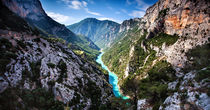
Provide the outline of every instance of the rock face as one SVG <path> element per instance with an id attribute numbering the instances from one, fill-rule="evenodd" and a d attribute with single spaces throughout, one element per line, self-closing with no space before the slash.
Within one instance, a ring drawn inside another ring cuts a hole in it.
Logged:
<path id="1" fill-rule="evenodd" d="M 81 34 L 88 37 L 89 38 L 97 45 L 101 48 L 107 47 L 111 46 L 110 45 L 117 37 L 116 35 L 119 31 L 120 24 L 117 23 L 112 21 L 106 20 L 100 21 L 102 20 L 98 20 L 95 18 L 87 18 L 77 23 L 67 26 L 70 30 L 74 32 L 74 33 Z"/>
<path id="2" fill-rule="evenodd" d="M 55 21 L 47 15 L 43 9 L 39 0 L 30 0 L 32 1 L 24 0 L 1 0 L 1 2 L 5 5 L 13 12 L 19 16 L 25 19 L 30 25 L 39 29 L 41 33 L 45 35 L 46 36 L 54 37 L 58 37 L 63 39 L 75 45 L 80 44 L 86 44 L 83 42 L 90 42 L 91 45 L 84 45 L 93 49 L 99 50 L 99 49 L 93 42 L 86 38 L 87 37 L 82 38 L 76 35 L 71 31 L 68 29 L 63 25 Z M 81 48 L 84 46 L 80 46 Z"/>
<path id="3" fill-rule="evenodd" d="M 84 60 L 77 56 L 69 49 L 65 45 L 58 43 L 54 43 L 45 39 L 41 38 L 37 36 L 31 36 L 31 35 L 8 31 L 3 31 L 8 34 L 1 35 L 1 39 L 9 39 L 9 42 L 12 42 L 14 47 L 20 48 L 20 50 L 16 50 L 16 59 L 11 59 L 10 63 L 6 66 L 7 70 L 1 74 L 1 83 L 0 90 L 2 94 L 7 88 L 17 87 L 24 89 L 33 90 L 39 87 L 41 87 L 53 92 L 56 99 L 65 103 L 74 101 L 78 98 L 80 99 L 70 108 L 78 108 L 83 104 L 86 109 L 99 104 L 105 104 L 108 102 L 108 98 L 112 95 L 112 91 L 107 81 L 107 77 L 94 65 L 84 61 Z M 10 36 L 15 36 L 12 40 Z M 17 36 L 22 36 L 21 38 Z"/>
<path id="4" fill-rule="evenodd" d="M 194 1 L 186 0 L 161 0 L 151 7 L 147 9 L 145 16 L 144 15 L 143 20 L 147 23 L 143 26 L 145 26 L 148 32 L 158 33 L 157 32 L 157 31 L 161 31 L 168 34 L 173 35 L 177 35 L 182 36 L 175 44 L 170 47 L 169 47 L 162 52 L 168 57 L 167 60 L 169 62 L 175 66 L 180 65 L 178 66 L 184 67 L 186 61 L 185 52 L 186 52 L 194 47 L 198 45 L 206 44 L 210 35 L 209 29 L 210 30 L 209 24 L 210 26 L 210 19 L 209 15 L 210 11 L 208 7 L 210 6 L 210 3 L 205 0 Z"/>
<path id="5" fill-rule="evenodd" d="M 147 9 L 146 13 L 143 18 L 127 20 L 122 23 L 119 31 L 125 33 L 120 36 L 120 40 L 112 45 L 102 57 L 104 63 L 108 66 L 110 70 L 118 74 L 120 79 L 119 81 L 121 88 L 125 94 L 130 96 L 134 99 L 139 99 L 138 104 L 138 109 L 178 109 L 176 110 L 185 109 L 202 109 L 209 110 L 209 104 L 205 104 L 210 100 L 207 88 L 209 88 L 208 84 L 203 82 L 210 79 L 206 75 L 210 73 L 208 69 L 204 72 L 203 69 L 209 68 L 209 63 L 205 62 L 210 60 L 210 56 L 206 54 L 210 52 L 209 48 L 210 38 L 210 21 L 210 9 L 209 11 L 210 2 L 203 0 L 159 0 L 157 3 Z M 204 75 L 202 79 L 200 75 Z M 162 93 L 171 95 L 163 95 Z M 196 104 L 192 102 L 196 100 Z M 164 77 L 168 77 L 165 80 Z M 174 90 L 171 93 L 170 90 Z"/>
<path id="6" fill-rule="evenodd" d="M 58 42 L 49 38 L 41 36 L 34 29 L 31 25 L 23 19 L 12 12 L 4 5 L 0 1 L 0 15 L 1 13 L 0 21 L 2 24 L 0 30 L 0 104 L 0 109 L 15 109 L 19 110 L 24 109 L 63 109 L 66 103 L 69 105 L 69 109 L 99 109 L 101 106 L 109 104 L 109 98 L 113 96 L 111 87 L 107 81 L 108 80 L 108 76 L 104 74 L 98 66 L 85 60 L 78 56 L 62 42 Z M 12 6 L 22 16 L 32 18 L 35 20 L 40 19 L 33 16 L 26 11 L 22 11 L 17 9 L 27 9 L 28 4 L 34 4 L 30 7 L 34 7 L 34 11 L 41 15 L 46 14 L 42 11 L 37 10 L 36 4 L 40 5 L 40 3 L 35 0 L 31 2 L 24 1 L 25 7 L 25 8 L 19 6 L 23 1 L 2 1 L 6 3 L 12 3 L 7 5 Z M 17 4 L 12 4 L 17 2 Z"/>
<path id="7" fill-rule="evenodd" d="M 120 25 L 120 29 L 119 32 L 122 32 L 127 31 L 132 28 L 134 28 L 137 24 L 138 26 L 139 21 L 140 23 L 141 18 L 136 18 L 128 20 L 122 21 L 124 22 Z"/>

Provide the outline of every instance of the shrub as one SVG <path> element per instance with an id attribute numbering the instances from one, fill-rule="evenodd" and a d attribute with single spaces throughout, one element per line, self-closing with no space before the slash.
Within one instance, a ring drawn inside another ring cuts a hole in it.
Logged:
<path id="1" fill-rule="evenodd" d="M 207 78 L 210 79 L 210 74 L 209 76 L 210 72 L 210 67 L 204 70 L 200 70 L 196 75 L 195 79 L 198 83 L 199 82 L 202 80 Z"/>
<path id="2" fill-rule="evenodd" d="M 37 43 L 41 42 L 40 38 L 36 38 L 32 40 L 35 42 L 39 42 Z"/>
<path id="3" fill-rule="evenodd" d="M 208 66 L 210 66 L 210 43 L 200 46 L 198 46 L 188 51 L 186 54 L 188 58 L 188 60 L 192 62 L 192 64 L 184 69 L 186 70 L 184 71 L 189 70 L 187 71 L 194 70 L 199 70 Z"/>
<path id="4" fill-rule="evenodd" d="M 6 49 L 10 49 L 12 46 L 12 44 L 8 39 L 2 38 L 0 40 L 0 46 L 1 50 L 3 45 L 4 47 L 5 45 Z"/>
<path id="5" fill-rule="evenodd" d="M 40 75 L 40 70 L 41 64 L 41 60 L 40 60 L 36 62 L 31 62 L 30 64 L 32 75 L 30 78 L 32 81 L 36 81 L 37 84 L 40 84 L 40 79 L 39 81 Z"/>
<path id="6" fill-rule="evenodd" d="M 21 40 L 16 40 L 17 44 L 22 48 L 25 49 L 26 48 L 26 44 Z"/>
<path id="7" fill-rule="evenodd" d="M 67 66 L 65 62 L 61 59 L 58 64 L 57 66 L 60 70 L 60 75 L 57 81 L 60 83 L 63 82 L 63 78 L 67 78 Z"/>
<path id="8" fill-rule="evenodd" d="M 54 100 L 54 96 L 52 92 L 48 91 L 43 88 L 39 88 L 38 86 L 38 88 L 31 90 L 33 91 L 23 89 L 15 88 L 10 88 L 6 89 L 2 94 L 1 92 L 0 99 L 0 103 L 1 101 L 0 108 L 1 110 L 5 110 L 5 108 L 11 110 L 18 109 L 25 110 L 29 109 L 28 110 L 35 108 L 42 110 L 63 110 L 64 103 L 57 101 Z M 21 102 L 17 100 L 21 99 Z"/>
<path id="9" fill-rule="evenodd" d="M 55 68 L 56 65 L 52 63 L 47 63 L 48 67 L 53 68 Z"/>
<path id="10" fill-rule="evenodd" d="M 146 41 L 148 46 L 149 45 L 151 44 L 155 46 L 162 46 L 164 42 L 165 42 L 167 46 L 174 44 L 178 39 L 180 37 L 177 35 L 170 35 L 163 33 L 158 33 L 158 34 L 153 37 L 154 38 L 149 39 Z"/>

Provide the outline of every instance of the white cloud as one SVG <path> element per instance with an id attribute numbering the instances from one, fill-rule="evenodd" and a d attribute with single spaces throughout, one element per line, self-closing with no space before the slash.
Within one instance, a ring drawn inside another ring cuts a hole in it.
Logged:
<path id="1" fill-rule="evenodd" d="M 68 7 L 73 9 L 77 10 L 87 7 L 88 3 L 84 1 L 74 0 L 60 0 L 62 1 L 66 4 L 67 4 Z"/>
<path id="2" fill-rule="evenodd" d="M 96 12 L 90 11 L 87 7 L 88 3 L 86 1 L 72 0 L 61 0 L 64 2 L 68 5 L 68 7 L 76 10 L 83 9 L 86 11 L 84 12 L 97 16 L 103 16 L 101 14 Z M 91 4 L 94 3 L 93 1 L 89 0 L 87 1 L 91 3 Z"/>
<path id="3" fill-rule="evenodd" d="M 99 13 L 91 11 L 87 8 L 85 8 L 85 11 L 90 14 L 98 16 L 103 16 Z"/>
<path id="4" fill-rule="evenodd" d="M 73 9 L 77 10 L 83 7 L 84 4 L 82 2 L 75 0 L 74 1 L 70 1 L 70 4 L 68 4 L 68 7 Z M 87 4 L 86 3 L 86 5 L 87 5 Z"/>
<path id="5" fill-rule="evenodd" d="M 78 19 L 64 15 L 63 15 L 59 13 L 50 12 L 46 12 L 49 17 L 50 17 L 54 20 L 62 24 L 69 25 L 80 21 L 80 19 Z"/>
<path id="6" fill-rule="evenodd" d="M 63 15 L 58 13 L 50 12 L 46 12 L 48 16 L 49 16 L 56 21 L 63 24 L 64 23 L 70 19 L 70 17 L 68 16 Z"/>
<path id="7" fill-rule="evenodd" d="M 143 17 L 145 13 L 145 11 L 143 11 L 137 10 L 139 11 L 136 10 L 132 11 L 131 15 L 130 13 L 129 16 L 136 17 Z"/>
<path id="8" fill-rule="evenodd" d="M 86 7 L 87 6 L 87 2 L 83 1 L 82 2 L 84 7 Z"/>

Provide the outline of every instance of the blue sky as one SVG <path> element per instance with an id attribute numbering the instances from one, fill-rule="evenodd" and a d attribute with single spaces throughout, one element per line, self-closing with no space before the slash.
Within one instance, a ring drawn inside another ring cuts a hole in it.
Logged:
<path id="1" fill-rule="evenodd" d="M 49 16 L 58 22 L 62 24 L 69 25 L 80 21 L 86 18 L 96 18 L 100 20 L 111 20 L 120 23 L 125 20 L 132 18 L 138 17 L 142 17 L 144 15 L 147 8 L 157 2 L 157 0 L 40 0 L 44 9 Z"/>

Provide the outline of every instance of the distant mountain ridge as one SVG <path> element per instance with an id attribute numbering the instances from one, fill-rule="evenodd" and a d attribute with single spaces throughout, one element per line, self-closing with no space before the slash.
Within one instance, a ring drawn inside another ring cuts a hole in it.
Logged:
<path id="1" fill-rule="evenodd" d="M 98 46 L 101 48 L 103 48 L 109 46 L 113 42 L 116 37 L 116 34 L 119 32 L 120 26 L 121 25 L 113 21 L 106 20 L 102 20 L 102 21 L 95 18 L 87 18 L 77 23 L 67 26 L 70 30 L 77 34 L 81 34 L 88 37 L 89 38 Z"/>

